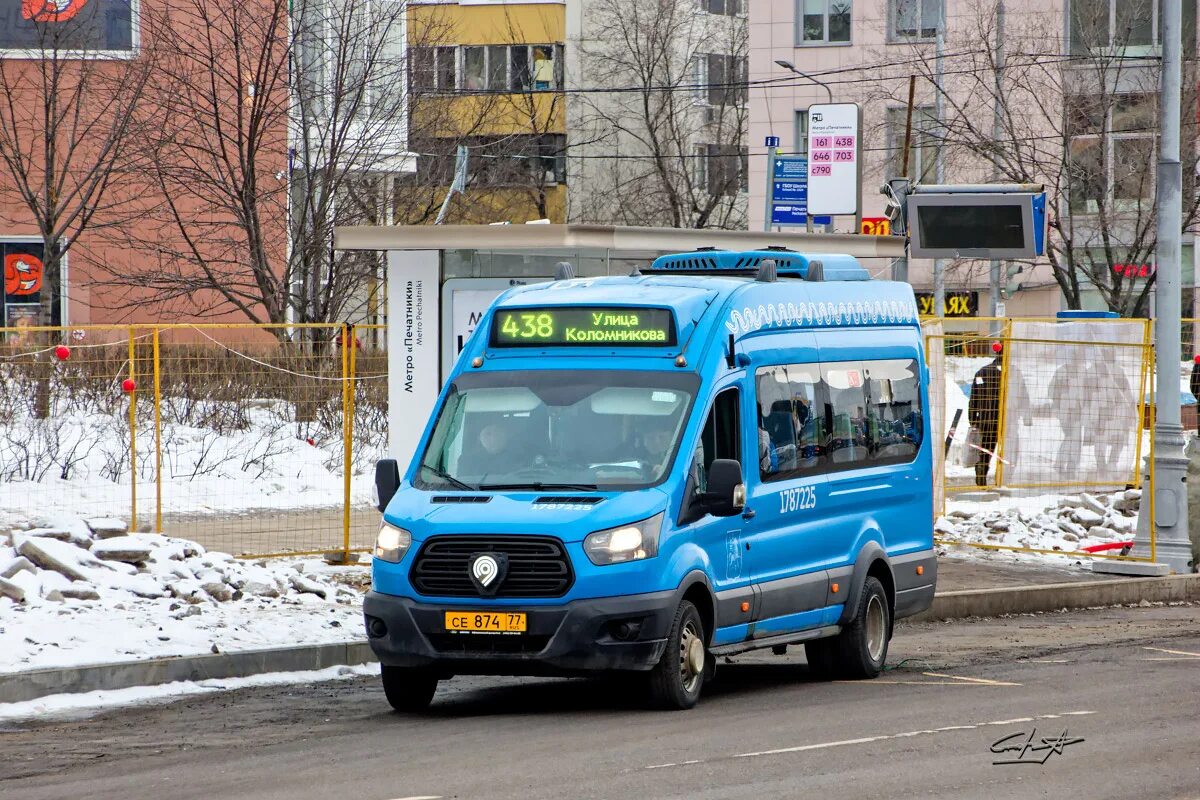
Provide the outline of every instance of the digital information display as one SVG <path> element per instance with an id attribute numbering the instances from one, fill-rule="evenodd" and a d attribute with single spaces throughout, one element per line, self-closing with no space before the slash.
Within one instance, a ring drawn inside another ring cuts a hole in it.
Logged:
<path id="1" fill-rule="evenodd" d="M 570 346 L 585 345 L 608 346 L 673 346 L 677 340 L 671 311 L 665 308 L 593 307 L 536 307 L 498 310 L 494 316 L 490 345 L 496 347 L 527 346 Z"/>

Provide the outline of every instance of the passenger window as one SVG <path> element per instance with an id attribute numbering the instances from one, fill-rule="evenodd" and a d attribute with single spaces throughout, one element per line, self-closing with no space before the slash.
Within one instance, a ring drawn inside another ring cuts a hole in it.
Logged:
<path id="1" fill-rule="evenodd" d="M 822 373 L 828 396 L 825 413 L 828 428 L 827 448 L 831 472 L 865 466 L 869 461 L 868 418 L 864 368 L 860 362 L 839 362 L 822 365 Z"/>
<path id="2" fill-rule="evenodd" d="M 739 394 L 735 387 L 719 393 L 704 424 L 695 452 L 691 473 L 696 494 L 707 491 L 707 477 L 713 461 L 717 459 L 731 459 L 740 460 L 739 436 L 740 432 Z"/>
<path id="3" fill-rule="evenodd" d="M 826 439 L 824 416 L 821 412 L 821 378 L 819 366 L 813 364 L 775 366 L 759 369 L 756 374 L 758 402 L 760 451 L 759 468 L 762 481 L 776 481 L 818 473 L 824 464 Z"/>
<path id="4" fill-rule="evenodd" d="M 868 425 L 867 429 L 871 463 L 880 465 L 909 462 L 915 458 L 923 437 L 923 424 L 918 367 L 914 359 L 868 361 L 863 364 Z"/>

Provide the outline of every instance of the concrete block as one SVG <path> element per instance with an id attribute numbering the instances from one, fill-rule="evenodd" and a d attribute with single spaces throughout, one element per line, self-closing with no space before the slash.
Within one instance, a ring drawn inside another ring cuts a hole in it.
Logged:
<path id="1" fill-rule="evenodd" d="M 1111 574 L 1145 577 L 1161 577 L 1169 575 L 1171 571 L 1168 564 L 1162 563 L 1127 561 L 1121 561 L 1104 559 L 1093 562 L 1092 571 L 1096 573 Z"/>

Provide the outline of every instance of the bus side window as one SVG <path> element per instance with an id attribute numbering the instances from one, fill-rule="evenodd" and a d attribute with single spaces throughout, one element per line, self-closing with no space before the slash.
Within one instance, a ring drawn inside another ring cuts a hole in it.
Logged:
<path id="1" fill-rule="evenodd" d="M 706 491 L 708 473 L 714 459 L 730 459 L 741 460 L 739 443 L 740 429 L 739 394 L 737 388 L 731 388 L 719 393 L 705 421 L 698 441 L 689 475 L 693 498 Z"/>
<path id="2" fill-rule="evenodd" d="M 827 388 L 826 422 L 829 431 L 828 450 L 831 471 L 851 469 L 868 460 L 868 434 L 867 401 L 864 386 L 865 379 L 863 365 L 859 362 L 835 362 L 822 364 L 822 375 Z"/>

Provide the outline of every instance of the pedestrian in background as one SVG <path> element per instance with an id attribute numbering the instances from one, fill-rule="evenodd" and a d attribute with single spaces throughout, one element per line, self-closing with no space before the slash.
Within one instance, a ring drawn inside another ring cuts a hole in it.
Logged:
<path id="1" fill-rule="evenodd" d="M 998 342 L 991 345 L 996 358 L 976 371 L 972 384 L 968 407 L 968 418 L 971 425 L 978 433 L 980 451 L 975 465 L 976 485 L 982 487 L 987 485 L 987 476 L 991 460 L 997 445 L 999 422 L 999 410 L 1001 391 L 1001 379 L 1002 345 Z"/>

